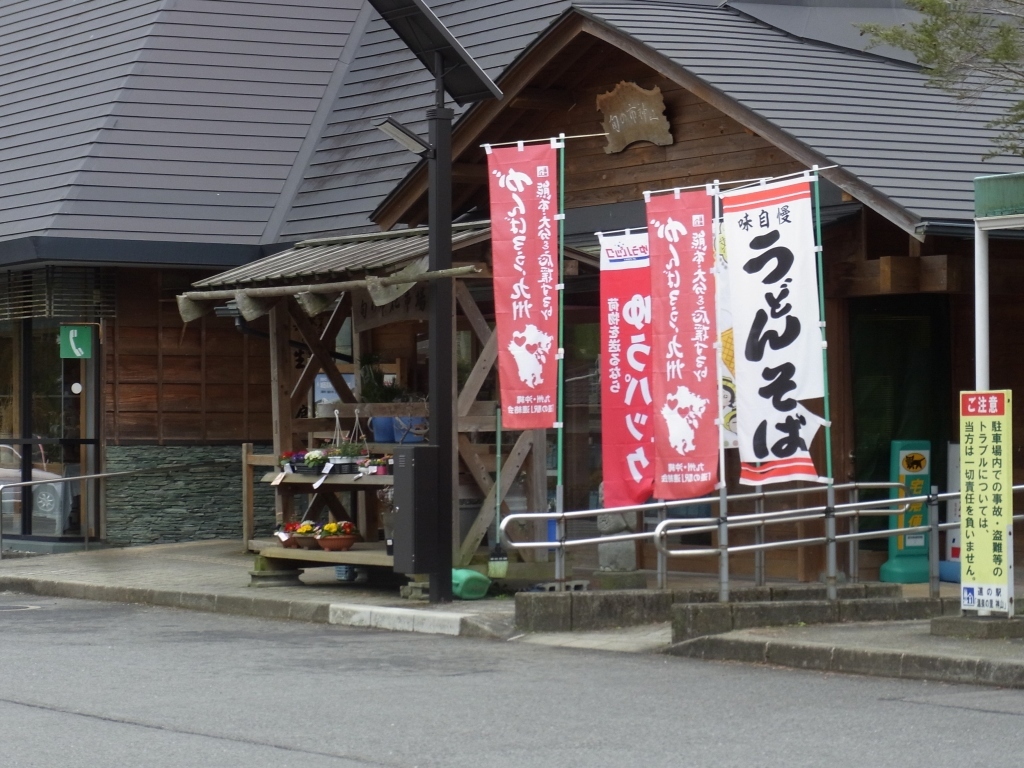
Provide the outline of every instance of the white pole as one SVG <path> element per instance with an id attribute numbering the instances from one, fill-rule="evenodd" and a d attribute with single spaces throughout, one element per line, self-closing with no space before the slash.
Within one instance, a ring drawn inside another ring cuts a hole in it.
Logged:
<path id="1" fill-rule="evenodd" d="M 989 278 L 988 234 L 975 220 L 975 233 L 974 286 L 975 300 L 974 304 L 975 316 L 975 389 L 979 391 L 988 390 L 990 385 L 989 374 Z"/>

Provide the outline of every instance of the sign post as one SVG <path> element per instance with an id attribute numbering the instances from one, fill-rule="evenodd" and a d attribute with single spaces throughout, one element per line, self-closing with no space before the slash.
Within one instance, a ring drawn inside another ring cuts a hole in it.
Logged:
<path id="1" fill-rule="evenodd" d="M 961 472 L 961 606 L 963 611 L 975 611 L 982 616 L 1000 612 L 1011 618 L 1014 614 L 1013 570 L 1012 415 L 1011 391 L 1007 390 L 960 392 Z"/>
<path id="2" fill-rule="evenodd" d="M 930 445 L 929 441 L 911 440 L 896 440 L 891 443 L 890 481 L 901 483 L 903 487 L 892 492 L 893 498 L 926 495 L 931 487 L 931 466 Z M 928 536 L 924 533 L 889 536 L 889 559 L 880 568 L 880 581 L 890 583 L 925 583 L 929 581 Z M 924 502 L 909 504 L 905 511 L 898 514 L 890 515 L 890 529 L 928 525 L 928 508 Z"/>

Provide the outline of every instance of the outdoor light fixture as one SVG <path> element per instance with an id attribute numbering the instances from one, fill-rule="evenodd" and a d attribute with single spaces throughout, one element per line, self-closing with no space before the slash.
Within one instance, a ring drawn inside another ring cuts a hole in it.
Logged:
<path id="1" fill-rule="evenodd" d="M 428 160 L 428 213 L 429 271 L 441 271 L 451 269 L 452 181 L 451 123 L 455 113 L 445 106 L 445 93 L 462 106 L 488 98 L 501 98 L 502 93 L 426 4 L 423 0 L 369 0 L 374 8 L 434 77 L 434 106 L 426 111 L 429 134 L 427 143 L 390 117 L 376 126 L 411 151 Z M 455 418 L 452 394 L 456 383 L 452 337 L 454 330 L 454 292 L 451 277 L 430 282 L 429 349 L 429 442 L 438 446 L 437 475 L 440 479 L 436 495 L 436 568 L 429 573 L 431 603 L 452 601 L 453 529 L 453 510 L 457 497 L 453 487 L 457 462 L 454 436 Z"/>
<path id="2" fill-rule="evenodd" d="M 429 145 L 413 132 L 400 123 L 389 116 L 380 123 L 375 124 L 375 127 L 400 144 L 409 151 L 422 157 L 429 158 L 432 150 Z"/>

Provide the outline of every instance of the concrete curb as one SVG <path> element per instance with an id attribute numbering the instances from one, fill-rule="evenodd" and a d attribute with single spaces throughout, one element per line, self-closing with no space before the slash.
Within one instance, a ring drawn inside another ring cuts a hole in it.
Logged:
<path id="1" fill-rule="evenodd" d="M 268 597 L 262 592 L 252 595 L 229 595 L 184 591 L 114 586 L 13 576 L 0 576 L 0 590 L 42 596 L 149 605 L 260 618 L 292 620 L 343 626 L 491 639 L 505 639 L 512 634 L 511 618 L 507 623 L 492 617 L 447 611 L 352 604 L 291 600 Z"/>
<path id="2" fill-rule="evenodd" d="M 333 624 L 354 627 L 383 629 L 388 630 L 457 636 L 461 634 L 463 620 L 469 617 L 464 614 L 431 612 L 417 609 L 372 606 L 349 604 L 330 604 L 328 623 Z"/>
<path id="3" fill-rule="evenodd" d="M 1001 661 L 906 652 L 850 648 L 819 643 L 768 640 L 731 634 L 700 637 L 670 646 L 664 653 L 677 656 L 706 660 L 748 662 L 827 672 L 1016 688 L 1024 688 L 1024 662 Z"/>
<path id="4" fill-rule="evenodd" d="M 703 636 L 721 634 L 736 630 L 758 627 L 925 619 L 960 612 L 959 600 L 947 598 L 864 598 L 831 602 L 822 600 L 808 601 L 787 600 L 783 601 L 739 603 L 676 603 L 671 606 L 673 644 L 684 642 Z"/>
<path id="5" fill-rule="evenodd" d="M 730 603 L 718 603 L 718 590 L 704 589 L 662 590 L 628 590 L 553 592 L 520 592 L 515 595 L 516 626 L 522 632 L 556 632 L 587 631 L 635 626 L 673 621 L 682 605 L 691 605 L 710 616 L 716 612 L 726 611 L 729 615 L 729 625 L 723 631 L 741 627 L 732 625 L 734 611 L 741 616 L 742 626 L 754 626 L 758 615 L 795 615 L 797 611 L 793 606 L 798 604 L 805 609 L 813 601 L 827 606 L 825 585 L 812 584 L 763 587 L 748 587 L 732 589 Z M 837 589 L 841 601 L 891 601 L 900 599 L 900 584 L 847 584 Z M 833 608 L 828 608 L 825 620 L 834 622 Z M 716 626 L 722 624 L 719 616 Z M 792 623 L 801 620 L 799 616 Z"/>

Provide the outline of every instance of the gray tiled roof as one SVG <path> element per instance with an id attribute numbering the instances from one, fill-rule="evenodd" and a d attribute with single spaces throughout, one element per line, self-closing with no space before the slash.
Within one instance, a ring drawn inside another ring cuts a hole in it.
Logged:
<path id="1" fill-rule="evenodd" d="M 258 244 L 352 27 L 362 0 L 59 0 L 14 0 L 0 5 L 0 241 L 33 235 Z"/>
<path id="2" fill-rule="evenodd" d="M 372 126 L 389 115 L 426 137 L 425 111 L 433 102 L 431 77 L 388 26 L 375 14 L 363 40 L 357 57 L 336 100 L 334 111 L 320 140 L 281 233 L 281 241 L 295 240 L 328 232 L 376 230 L 368 215 L 416 163 L 414 157 Z M 455 0 L 448 2 L 429 2 L 434 11 L 493 80 L 570 5 L 566 0 Z"/>
<path id="3" fill-rule="evenodd" d="M 825 17 L 832 12 L 844 25 L 876 18 L 883 23 L 896 19 L 891 3 L 859 3 L 856 12 L 826 3 L 793 3 L 820 7 L 807 15 L 739 2 L 745 12 L 699 0 L 577 0 L 572 6 L 598 22 L 618 29 L 686 70 L 823 157 L 845 168 L 916 219 L 971 219 L 974 175 L 1023 169 L 1024 161 L 1014 158 L 981 161 L 990 150 L 994 132 L 984 126 L 1011 101 L 1005 95 L 988 95 L 966 109 L 942 92 L 925 86 L 925 77 L 912 65 L 841 46 L 855 37 L 828 27 Z M 369 214 L 415 165 L 414 159 L 373 128 L 372 123 L 390 114 L 423 134 L 423 111 L 429 105 L 431 84 L 426 73 L 379 18 L 374 20 L 344 85 L 328 127 L 319 142 L 281 234 L 282 241 L 323 233 L 373 230 Z M 435 10 L 494 79 L 570 4 L 543 0 L 456 0 L 434 4 Z M 778 29 L 749 16 L 752 11 L 789 29 Z M 828 38 L 824 44 L 800 36 Z"/>
<path id="4" fill-rule="evenodd" d="M 575 6 L 643 43 L 851 173 L 899 205 L 924 219 L 971 219 L 973 215 L 973 177 L 978 175 L 1024 170 L 1024 159 L 1004 157 L 983 162 L 995 133 L 985 125 L 1014 101 L 1007 94 L 987 94 L 966 108 L 945 93 L 926 86 L 926 78 L 916 67 L 857 52 L 799 39 L 745 17 L 728 8 L 714 9 L 659 2 L 605 2 L 584 0 Z"/>
<path id="5" fill-rule="evenodd" d="M 194 283 L 197 288 L 215 288 L 242 287 L 266 284 L 293 284 L 300 281 L 319 282 L 348 279 L 362 273 L 402 264 L 427 255 L 429 250 L 429 230 L 425 227 L 302 241 L 289 249 Z M 453 250 L 491 238 L 489 221 L 470 224 L 454 225 L 452 235 Z"/>

